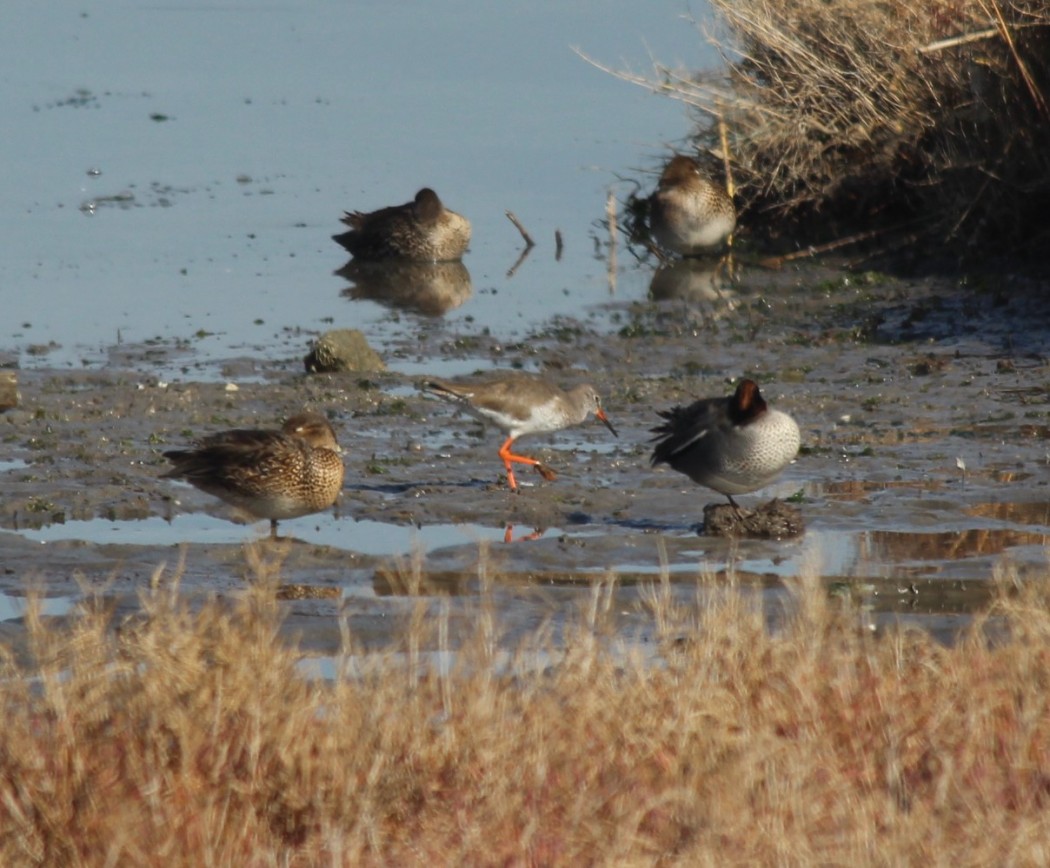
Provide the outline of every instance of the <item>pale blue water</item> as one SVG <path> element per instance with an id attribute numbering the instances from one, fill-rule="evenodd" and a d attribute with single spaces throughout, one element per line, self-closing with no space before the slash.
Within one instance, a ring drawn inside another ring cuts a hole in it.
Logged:
<path id="1" fill-rule="evenodd" d="M 69 614 L 77 601 L 73 598 L 68 596 L 46 597 L 38 596 L 39 615 L 47 617 L 57 617 Z M 5 593 L 0 593 L 0 622 L 24 617 L 28 606 L 26 598 Z"/>
<path id="2" fill-rule="evenodd" d="M 654 168 L 691 129 L 683 106 L 601 72 L 572 52 L 573 45 L 615 68 L 651 69 L 650 57 L 699 69 L 718 60 L 685 15 L 685 2 L 537 2 L 362 3 L 298 0 L 272 3 L 6 2 L 0 36 L 0 109 L 4 117 L 5 193 L 0 208 L 5 255 L 0 262 L 0 351 L 17 354 L 23 366 L 101 364 L 108 344 L 215 334 L 192 342 L 197 358 L 300 356 L 307 339 L 283 339 L 282 328 L 361 327 L 378 348 L 413 324 L 373 302 L 340 298 L 346 282 L 332 275 L 348 258 L 331 239 L 343 210 L 404 203 L 426 184 L 474 222 L 474 240 L 465 261 L 475 289 L 470 299 L 447 315 L 511 336 L 557 313 L 575 314 L 608 298 L 604 261 L 593 255 L 609 188 L 623 198 L 631 188 L 616 178 Z M 505 277 L 523 243 L 503 212 L 509 208 L 519 216 L 539 244 L 512 279 Z M 648 274 L 623 278 L 617 292 L 644 294 Z M 555 229 L 566 239 L 562 262 L 553 261 Z M 28 345 L 60 344 L 42 357 L 26 355 Z"/>
<path id="3" fill-rule="evenodd" d="M 809 528 L 803 538 L 772 543 L 757 542 L 737 550 L 723 540 L 700 536 L 688 530 L 651 534 L 617 534 L 614 520 L 576 527 L 554 527 L 535 532 L 527 525 L 513 527 L 514 540 L 528 539 L 527 544 L 503 552 L 507 567 L 534 568 L 528 560 L 537 546 L 557 547 L 560 542 L 619 536 L 619 545 L 605 555 L 601 550 L 576 561 L 567 553 L 563 559 L 567 575 L 604 575 L 610 568 L 627 575 L 656 576 L 665 571 L 683 579 L 731 566 L 740 574 L 786 579 L 809 573 L 837 578 L 882 580 L 897 577 L 972 580 L 979 576 L 990 576 L 1001 555 L 999 549 L 962 551 L 949 558 L 935 537 L 960 533 L 951 524 L 925 534 L 901 530 L 893 524 L 862 531 L 823 527 Z M 506 528 L 498 525 L 437 523 L 419 527 L 364 520 L 328 512 L 282 524 L 280 532 L 306 544 L 330 547 L 366 556 L 444 555 L 473 563 L 480 545 L 502 545 Z M 57 523 L 19 530 L 20 535 L 43 545 L 66 540 L 135 546 L 169 546 L 188 541 L 196 545 L 236 545 L 269 536 L 268 522 L 245 525 L 231 522 L 224 516 L 198 512 L 178 512 L 170 519 L 154 516 L 137 520 L 115 521 L 104 518 Z M 1045 546 L 1015 543 L 1009 546 L 1011 564 L 1036 568 L 1046 563 Z M 996 522 L 981 522 L 990 537 L 997 533 Z M 659 546 L 666 546 L 667 561 L 662 558 Z"/>

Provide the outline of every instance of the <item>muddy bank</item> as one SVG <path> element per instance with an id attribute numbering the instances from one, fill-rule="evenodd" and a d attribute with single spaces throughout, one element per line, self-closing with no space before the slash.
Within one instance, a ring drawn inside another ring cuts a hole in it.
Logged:
<path id="1" fill-rule="evenodd" d="M 119 363 L 73 371 L 26 366 L 17 372 L 21 403 L 0 416 L 2 589 L 17 592 L 32 578 L 56 592 L 72 592 L 78 577 L 133 592 L 163 564 L 179 565 L 188 589 L 235 589 L 247 574 L 240 542 L 207 543 L 173 533 L 165 544 L 129 544 L 119 528 L 203 512 L 229 518 L 230 509 L 192 488 L 157 479 L 167 464 L 160 453 L 218 428 L 271 424 L 305 407 L 331 413 L 345 451 L 346 472 L 337 544 L 309 542 L 314 517 L 286 523 L 284 532 L 304 539 L 283 553 L 282 578 L 293 583 L 396 593 L 400 551 L 361 553 L 371 528 L 471 525 L 494 531 L 485 545 L 449 533 L 447 545 L 428 545 L 422 576 L 460 576 L 447 586 L 469 590 L 483 552 L 492 575 L 504 573 L 519 582 L 582 582 L 611 570 L 628 574 L 643 563 L 655 574 L 663 558 L 682 576 L 735 563 L 775 563 L 808 547 L 830 581 L 969 582 L 987 579 L 1005 551 L 1022 572 L 1045 570 L 1043 548 L 1050 532 L 1050 366 L 1044 353 L 1050 337 L 1044 287 L 937 280 L 907 281 L 812 267 L 777 273 L 747 270 L 738 285 L 711 296 L 607 303 L 574 320 L 555 320 L 515 344 L 502 344 L 483 330 L 456 332 L 433 320 L 424 329 L 406 314 L 400 339 L 379 348 L 390 370 L 374 374 L 305 374 L 301 354 L 284 358 L 236 358 L 199 374 L 160 377 L 185 346 L 120 347 Z M 775 487 L 743 499 L 751 503 L 792 495 L 806 520 L 806 535 L 794 542 L 712 540 L 695 536 L 705 505 L 721 498 L 669 470 L 649 468 L 650 434 L 658 408 L 732 390 L 729 380 L 744 374 L 758 378 L 769 401 L 796 416 L 803 433 L 803 452 Z M 425 366 L 427 360 L 544 370 L 565 386 L 588 380 L 598 387 L 620 439 L 596 423 L 520 441 L 520 448 L 559 471 L 554 483 L 523 471 L 521 494 L 508 491 L 496 453 L 501 437 L 418 391 L 417 376 L 397 370 Z M 26 530 L 99 519 L 114 523 L 106 540 L 36 542 Z M 839 538 L 850 542 L 854 554 L 843 564 L 821 549 Z M 501 542 L 507 525 L 512 538 L 540 537 L 509 546 Z M 244 540 L 258 536 L 258 528 L 243 527 Z"/>

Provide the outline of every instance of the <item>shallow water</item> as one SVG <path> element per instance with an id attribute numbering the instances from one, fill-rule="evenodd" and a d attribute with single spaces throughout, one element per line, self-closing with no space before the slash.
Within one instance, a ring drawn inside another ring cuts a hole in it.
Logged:
<path id="1" fill-rule="evenodd" d="M 118 584 L 124 609 L 159 566 L 180 563 L 186 590 L 235 595 L 246 573 L 243 545 L 265 537 L 267 526 L 234 524 L 228 510 L 187 486 L 158 480 L 164 449 L 216 428 L 272 422 L 305 403 L 331 410 L 347 453 L 347 481 L 339 511 L 281 524 L 291 542 L 281 578 L 337 596 L 289 604 L 289 629 L 322 659 L 339 647 L 335 616 L 349 617 L 372 644 L 381 644 L 414 597 L 454 598 L 464 619 L 484 575 L 498 577 L 496 604 L 515 636 L 550 619 L 565 624 L 587 599 L 593 582 L 616 574 L 625 633 L 650 635 L 638 588 L 668 574 L 680 599 L 696 605 L 698 580 L 743 581 L 772 610 L 784 603 L 786 585 L 815 570 L 833 595 L 850 597 L 872 625 L 919 622 L 947 639 L 985 599 L 995 570 L 1045 578 L 1050 534 L 1050 412 L 1046 385 L 1050 314 L 1023 284 L 973 285 L 951 278 L 906 282 L 808 264 L 768 273 L 745 256 L 735 282 L 714 262 L 679 263 L 659 270 L 616 236 L 616 267 L 603 219 L 609 190 L 622 202 L 690 129 L 682 107 L 595 70 L 570 51 L 572 44 L 615 66 L 647 67 L 648 55 L 697 68 L 716 61 L 676 4 L 447 4 L 436 18 L 417 3 L 345 5 L 301 0 L 263 7 L 134 6 L 86 11 L 61 0 L 46 7 L 21 2 L 0 39 L 14 171 L 0 215 L 10 249 L 1 262 L 0 358 L 16 359 L 23 406 L 1 417 L 2 547 L 9 591 L 34 578 L 62 600 L 77 599 L 75 575 L 98 585 Z M 798 417 L 806 450 L 775 485 L 747 499 L 798 496 L 808 531 L 798 540 L 732 542 L 696 536 L 703 504 L 718 499 L 669 471 L 649 469 L 647 439 L 658 408 L 729 390 L 742 371 L 760 376 L 766 396 Z M 526 442 L 559 467 L 556 484 L 525 480 L 517 498 L 498 485 L 497 437 L 417 392 L 416 379 L 512 366 L 598 381 L 621 437 L 589 425 Z M 474 221 L 474 238 L 462 269 L 347 278 L 336 274 L 347 259 L 330 239 L 342 210 L 405 202 L 424 184 Z M 385 375 L 304 378 L 301 361 L 311 337 L 330 327 L 360 327 L 390 367 Z M 512 209 L 539 243 L 519 262 L 523 241 L 503 213 Z M 566 244 L 555 258 L 555 230 Z"/>
<path id="2" fill-rule="evenodd" d="M 653 169 L 690 126 L 679 105 L 601 73 L 571 50 L 580 48 L 617 67 L 649 68 L 649 51 L 666 62 L 705 66 L 715 57 L 684 16 L 686 3 L 670 2 L 642 7 L 628 2 L 559 4 L 452 2 L 436 11 L 421 2 L 344 4 L 313 0 L 242 6 L 133 3 L 87 10 L 80 4 L 59 0 L 44 7 L 28 2 L 12 3 L 0 42 L 9 177 L 0 219 L 10 253 L 0 265 L 5 295 L 0 346 L 17 354 L 23 366 L 107 365 L 115 342 L 184 341 L 190 364 L 242 354 L 267 358 L 301 357 L 309 334 L 333 325 L 363 327 L 376 347 L 420 323 L 374 301 L 348 299 L 349 282 L 333 274 L 348 258 L 331 239 L 344 209 L 372 209 L 409 200 L 425 184 L 473 221 L 467 297 L 446 316 L 493 330 L 505 341 L 555 314 L 571 314 L 608 296 L 604 260 L 593 256 L 608 189 L 625 196 L 632 186 L 617 179 L 640 167 Z M 504 214 L 509 208 L 522 220 L 538 244 L 512 278 L 506 277 L 524 243 Z M 554 230 L 564 237 L 562 260 L 554 259 Z M 179 376 L 178 364 L 154 370 L 160 376 Z M 217 376 L 215 368 L 197 368 L 193 376 Z"/>

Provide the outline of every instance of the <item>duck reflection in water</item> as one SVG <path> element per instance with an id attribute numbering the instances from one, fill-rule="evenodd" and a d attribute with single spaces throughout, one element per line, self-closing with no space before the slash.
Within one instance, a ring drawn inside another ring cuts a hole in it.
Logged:
<path id="1" fill-rule="evenodd" d="M 678 300 L 702 306 L 709 310 L 712 318 L 718 318 L 732 312 L 741 303 L 738 294 L 733 290 L 724 260 L 717 257 L 692 257 L 667 262 L 655 270 L 649 288 L 650 298 L 655 301 Z"/>
<path id="2" fill-rule="evenodd" d="M 353 259 L 334 273 L 353 284 L 342 291 L 343 296 L 352 299 L 368 299 L 390 307 L 431 316 L 440 316 L 461 305 L 472 296 L 472 284 L 469 272 L 461 261 L 429 262 L 414 262 L 399 260 L 372 261 Z"/>

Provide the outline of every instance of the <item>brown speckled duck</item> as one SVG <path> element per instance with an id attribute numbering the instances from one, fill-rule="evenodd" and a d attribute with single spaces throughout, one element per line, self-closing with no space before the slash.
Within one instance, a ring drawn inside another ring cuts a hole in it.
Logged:
<path id="1" fill-rule="evenodd" d="M 649 216 L 651 235 L 660 246 L 686 256 L 713 252 L 723 245 L 735 228 L 736 218 L 734 205 L 725 188 L 706 177 L 695 160 L 685 155 L 676 155 L 669 162 L 661 175 L 657 189 L 649 198 Z"/>
<path id="2" fill-rule="evenodd" d="M 320 512 L 334 504 L 342 487 L 344 468 L 334 429 L 319 413 L 304 413 L 289 418 L 280 430 L 258 429 L 234 429 L 210 435 L 198 441 L 193 449 L 169 451 L 163 453 L 175 466 L 160 478 L 183 479 L 197 488 L 249 513 L 257 518 L 270 520 L 272 537 L 276 538 L 278 521 Z"/>
<path id="3" fill-rule="evenodd" d="M 401 259 L 417 261 L 445 261 L 461 259 L 471 239 L 471 224 L 465 217 L 446 208 L 432 189 L 422 188 L 412 202 L 367 213 L 357 211 L 345 213 L 341 221 L 350 227 L 350 231 L 332 237 L 355 257 L 368 260 Z"/>

